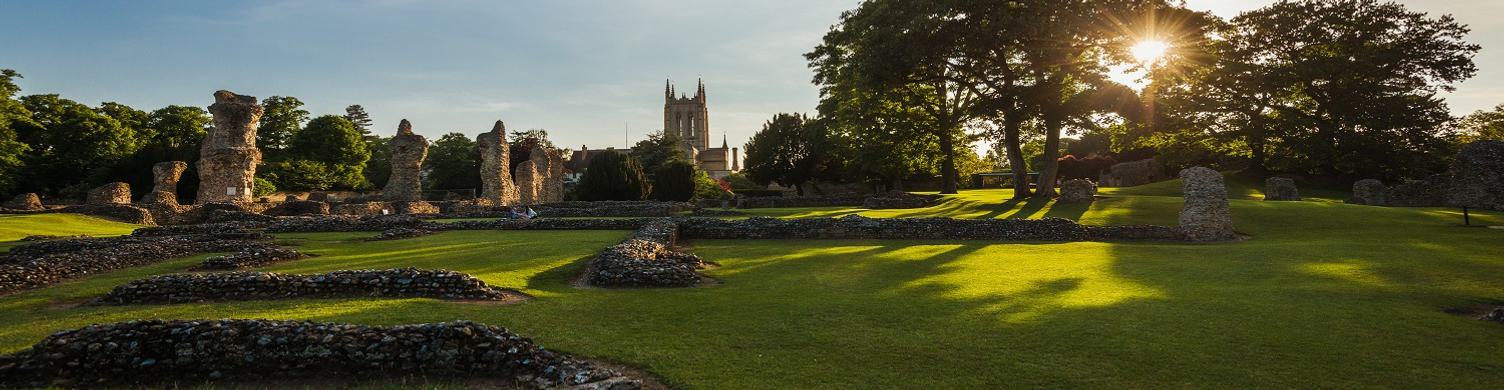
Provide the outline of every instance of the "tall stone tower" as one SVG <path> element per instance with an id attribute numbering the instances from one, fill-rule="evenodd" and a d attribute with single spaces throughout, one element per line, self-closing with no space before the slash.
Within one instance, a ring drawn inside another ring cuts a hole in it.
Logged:
<path id="1" fill-rule="evenodd" d="M 670 81 L 666 81 L 665 92 L 664 121 L 664 134 L 676 134 L 683 142 L 683 146 L 689 157 L 693 159 L 702 151 L 709 149 L 710 136 L 708 122 L 705 88 L 702 80 L 697 80 L 697 89 L 693 97 L 687 97 L 681 93 L 676 99 L 674 87 Z"/>

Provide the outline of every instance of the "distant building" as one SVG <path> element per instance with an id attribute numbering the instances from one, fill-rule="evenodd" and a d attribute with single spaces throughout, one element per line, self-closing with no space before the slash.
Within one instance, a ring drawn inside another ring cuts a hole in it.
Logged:
<path id="1" fill-rule="evenodd" d="M 710 147 L 710 133 L 704 81 L 698 81 L 695 95 L 691 97 L 680 94 L 677 98 L 671 81 L 666 81 L 663 130 L 665 134 L 673 134 L 682 140 L 681 149 L 700 169 L 705 171 L 713 178 L 719 179 L 740 171 L 739 148 L 730 147 L 723 133 L 723 144 L 717 148 Z M 573 152 L 565 166 L 571 173 L 571 178 L 575 177 L 587 167 L 591 158 L 596 155 L 608 151 L 631 153 L 631 149 L 615 149 L 611 148 L 592 150 L 583 145 L 580 149 Z"/>
<path id="2" fill-rule="evenodd" d="M 708 108 L 705 87 L 702 80 L 697 80 L 697 88 L 694 97 L 687 97 L 681 93 L 675 98 L 675 90 L 670 80 L 665 82 L 664 133 L 677 135 L 683 142 L 683 150 L 700 168 L 714 178 L 722 178 L 740 170 L 738 148 L 730 148 L 724 136 L 722 146 L 718 148 L 710 148 L 710 132 L 708 122 Z"/>

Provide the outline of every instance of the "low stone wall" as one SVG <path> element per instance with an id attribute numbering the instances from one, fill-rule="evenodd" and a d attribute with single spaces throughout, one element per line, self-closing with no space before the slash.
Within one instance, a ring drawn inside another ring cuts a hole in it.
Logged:
<path id="1" fill-rule="evenodd" d="M 852 215 L 839 218 L 782 219 L 757 217 L 741 220 L 728 220 L 701 218 L 686 219 L 679 222 L 681 236 L 689 238 L 720 239 L 947 239 L 970 240 L 1043 241 L 1085 241 L 1091 238 L 1086 227 L 1068 219 L 1058 218 L 1047 218 L 1035 220 L 1005 219 L 896 218 L 875 219 Z"/>
<path id="2" fill-rule="evenodd" d="M 146 320 L 92 326 L 55 333 L 28 349 L 0 357 L 0 387 L 136 385 L 168 384 L 172 381 L 194 382 L 210 380 L 280 380 L 288 378 L 340 375 L 351 378 L 420 374 L 438 377 L 478 375 L 508 379 L 526 387 L 557 388 L 640 389 L 641 381 L 572 357 L 544 349 L 531 340 L 501 328 L 467 321 L 386 327 L 300 321 L 248 320 Z"/>
<path id="3" fill-rule="evenodd" d="M 346 216 L 332 215 L 317 217 L 289 217 L 280 219 L 268 226 L 266 231 L 273 233 L 312 232 L 342 232 L 383 231 L 394 228 L 409 228 L 433 230 L 437 229 L 438 223 L 424 221 L 410 216 Z"/>
<path id="4" fill-rule="evenodd" d="M 797 196 L 793 197 L 738 197 L 734 202 L 736 208 L 746 209 L 759 208 L 781 208 L 804 207 L 862 207 L 866 199 L 866 196 Z"/>
<path id="5" fill-rule="evenodd" d="M 626 218 L 604 219 L 544 219 L 503 219 L 484 221 L 468 221 L 437 223 L 433 223 L 429 226 L 436 230 L 636 230 L 647 224 L 665 218 Z"/>
<path id="6" fill-rule="evenodd" d="M 250 248 L 260 247 L 266 244 L 246 240 L 226 239 L 209 235 L 187 235 L 183 236 L 147 237 L 128 236 L 124 237 L 63 240 L 37 242 L 14 247 L 0 259 L 0 294 L 45 287 L 65 280 L 91 274 L 150 264 L 200 253 L 219 252 L 237 252 Z"/>
<path id="7" fill-rule="evenodd" d="M 317 215 L 328 215 L 331 211 L 331 207 L 328 203 L 316 201 L 304 200 L 296 200 L 283 202 L 266 210 L 263 214 L 274 216 L 294 216 Z"/>
<path id="8" fill-rule="evenodd" d="M 1413 180 L 1389 187 L 1386 191 L 1386 205 L 1400 207 L 1447 207 L 1446 196 L 1446 191 L 1450 178 L 1447 174 L 1434 174 L 1422 180 Z"/>
<path id="9" fill-rule="evenodd" d="M 702 279 L 697 270 L 704 267 L 704 262 L 696 255 L 671 250 L 677 238 L 678 226 L 670 220 L 660 220 L 646 224 L 625 241 L 607 248 L 600 253 L 587 269 L 586 278 L 591 285 L 606 287 L 684 287 L 698 285 Z"/>
<path id="10" fill-rule="evenodd" d="M 157 223 L 152 213 L 147 209 L 127 204 L 88 204 L 86 205 L 69 206 L 56 210 L 62 213 L 74 213 L 99 217 L 120 222 L 143 225 L 153 225 Z"/>
<path id="11" fill-rule="evenodd" d="M 691 215 L 698 217 L 717 217 L 740 216 L 750 215 L 748 213 L 731 209 L 709 208 L 698 208 L 693 211 Z"/>
<path id="12" fill-rule="evenodd" d="M 237 270 L 257 267 L 275 263 L 300 259 L 307 257 L 307 255 L 295 250 L 271 245 L 262 245 L 260 246 L 251 246 L 230 254 L 209 257 L 202 261 L 198 268 L 202 270 Z"/>
<path id="13" fill-rule="evenodd" d="M 541 217 L 667 217 L 679 213 L 694 210 L 694 205 L 687 202 L 637 201 L 595 201 L 589 202 L 575 201 L 532 206 L 533 210 Z"/>
<path id="14" fill-rule="evenodd" d="M 242 272 L 163 275 L 134 281 L 117 287 L 107 294 L 90 303 L 97 305 L 113 305 L 248 300 L 348 297 L 419 297 L 456 300 L 499 300 L 520 297 L 520 294 L 493 287 L 467 274 L 444 270 L 422 270 L 415 268 L 380 270 L 345 270 L 315 275 L 295 275 L 261 272 Z"/>
<path id="15" fill-rule="evenodd" d="M 387 229 L 370 239 L 374 241 L 393 240 L 419 237 L 433 234 L 436 232 L 426 229 L 408 228 L 398 227 L 396 228 Z"/>
<path id="16" fill-rule="evenodd" d="M 250 230 L 264 228 L 266 224 L 257 222 L 222 222 L 220 223 L 212 223 L 189 225 L 182 225 L 160 226 L 139 228 L 133 231 L 131 235 L 139 237 L 153 237 L 187 235 L 213 235 L 218 238 L 225 239 L 256 239 L 271 238 L 269 236 Z"/>
<path id="17" fill-rule="evenodd" d="M 862 203 L 862 207 L 868 209 L 907 209 L 928 207 L 937 197 L 932 197 L 915 195 L 904 192 L 892 192 L 888 193 L 875 195 L 865 198 Z"/>

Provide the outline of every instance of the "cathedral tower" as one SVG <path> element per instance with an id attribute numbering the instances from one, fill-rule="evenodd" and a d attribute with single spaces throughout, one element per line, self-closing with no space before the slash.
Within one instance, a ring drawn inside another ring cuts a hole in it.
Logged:
<path id="1" fill-rule="evenodd" d="M 689 157 L 694 160 L 700 152 L 710 149 L 710 136 L 708 124 L 708 109 L 706 103 L 705 87 L 702 80 L 697 80 L 697 89 L 693 97 L 687 97 L 681 92 L 676 99 L 674 87 L 671 82 L 666 80 L 665 91 L 664 122 L 664 134 L 674 134 L 680 138 Z"/>

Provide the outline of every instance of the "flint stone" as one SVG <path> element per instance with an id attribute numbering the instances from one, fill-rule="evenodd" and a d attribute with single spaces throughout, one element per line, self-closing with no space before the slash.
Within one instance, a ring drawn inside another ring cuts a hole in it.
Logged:
<path id="1" fill-rule="evenodd" d="M 252 191 L 256 165 L 261 162 L 261 154 L 255 145 L 256 131 L 264 111 L 254 97 L 239 95 L 222 90 L 214 94 L 216 102 L 208 108 L 214 119 L 214 126 L 205 137 L 200 149 L 201 157 L 198 163 L 200 184 L 196 203 L 225 202 L 248 203 L 254 200 Z"/>
<path id="2" fill-rule="evenodd" d="M 466 321 L 430 324 L 380 326 L 294 321 L 225 319 L 221 320 L 146 320 L 94 325 L 55 333 L 25 350 L 0 357 L 0 388 L 78 387 L 152 388 L 215 380 L 255 380 L 273 381 L 305 377 L 320 378 L 335 374 L 358 378 L 427 374 L 437 377 L 472 375 L 499 376 L 502 381 L 520 388 L 624 390 L 642 387 L 642 380 L 542 347 L 530 339 L 498 327 Z"/>
<path id="3" fill-rule="evenodd" d="M 1179 217 L 1179 227 L 1185 231 L 1187 238 L 1193 241 L 1220 241 L 1236 239 L 1236 234 L 1233 228 L 1225 182 L 1221 173 L 1205 167 L 1192 167 L 1181 171 L 1180 175 L 1183 180 L 1184 205 Z"/>
<path id="4" fill-rule="evenodd" d="M 1057 202 L 1068 203 L 1089 203 L 1094 202 L 1097 189 L 1096 184 L 1086 179 L 1069 179 L 1060 185 L 1060 196 Z"/>
<path id="5" fill-rule="evenodd" d="M 409 121 L 404 119 L 400 122 L 397 135 L 391 140 L 391 175 L 383 192 L 383 199 L 390 201 L 417 201 L 422 200 L 421 175 L 421 168 L 426 155 L 429 144 L 426 138 L 413 132 Z"/>
<path id="6" fill-rule="evenodd" d="M 1485 140 L 1473 142 L 1466 146 L 1458 153 L 1449 169 L 1451 179 L 1446 194 L 1448 204 L 1454 207 L 1464 207 L 1493 210 L 1504 210 L 1504 141 Z"/>
<path id="7" fill-rule="evenodd" d="M 1346 203 L 1364 205 L 1382 206 L 1388 204 L 1387 195 L 1387 187 L 1380 181 L 1376 179 L 1363 179 L 1354 183 L 1353 188 L 1353 197 L 1345 201 Z"/>
<path id="8" fill-rule="evenodd" d="M 1265 194 L 1264 200 L 1269 201 L 1299 201 L 1301 198 L 1295 183 L 1293 179 L 1282 177 L 1271 177 L 1266 179 Z"/>
<path id="9" fill-rule="evenodd" d="M 113 182 L 88 191 L 85 205 L 92 205 L 130 204 L 130 189 L 129 185 L 123 182 Z"/>
<path id="10" fill-rule="evenodd" d="M 154 178 L 154 186 L 153 191 L 169 192 L 176 193 L 178 184 L 182 173 L 186 171 L 187 167 L 187 163 L 182 161 L 167 161 L 154 164 L 152 169 Z"/>
<path id="11" fill-rule="evenodd" d="M 18 195 L 17 195 L 4 205 L 4 207 L 12 209 L 29 211 L 40 210 L 45 207 L 36 193 L 23 193 Z"/>
<path id="12" fill-rule="evenodd" d="M 1168 180 L 1163 164 L 1155 158 L 1116 164 L 1109 168 L 1107 172 L 1103 174 L 1100 182 L 1102 186 L 1115 187 L 1130 187 Z"/>

